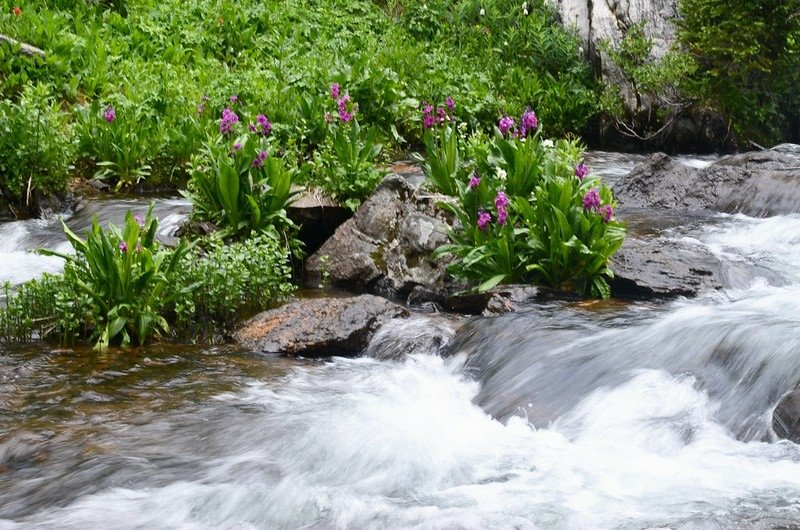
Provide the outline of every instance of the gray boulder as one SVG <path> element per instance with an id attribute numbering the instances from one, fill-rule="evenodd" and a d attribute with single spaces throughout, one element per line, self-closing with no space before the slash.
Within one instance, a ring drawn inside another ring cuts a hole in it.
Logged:
<path id="1" fill-rule="evenodd" d="M 306 262 L 306 283 L 317 286 L 324 278 L 334 286 L 396 298 L 406 298 L 416 286 L 424 286 L 431 291 L 447 291 L 455 283 L 446 272 L 442 261 L 433 259 L 432 252 L 447 241 L 448 219 L 435 204 L 447 197 L 425 193 L 417 184 L 413 184 L 405 177 L 391 175 L 382 182 L 368 200 L 364 202 L 354 216 L 339 227 L 334 234 Z"/>
<path id="2" fill-rule="evenodd" d="M 668 298 L 679 296 L 693 297 L 703 292 L 721 289 L 722 270 L 718 259 L 708 251 L 699 247 L 691 248 L 673 241 L 664 239 L 640 239 L 629 236 L 612 259 L 611 267 L 616 276 L 609 282 L 614 298 L 635 299 Z"/>
<path id="3" fill-rule="evenodd" d="M 732 213 L 740 212 L 752 216 L 767 216 L 800 212 L 800 165 L 795 157 L 781 152 L 769 150 L 733 155 L 722 159 L 704 168 L 688 167 L 661 153 L 653 155 L 646 161 L 636 166 L 632 172 L 614 186 L 616 196 L 625 208 L 671 209 L 703 209 Z"/>
<path id="4" fill-rule="evenodd" d="M 372 336 L 381 325 L 395 318 L 407 317 L 411 314 L 403 307 L 376 296 L 362 295 L 357 297 L 302 299 L 262 313 L 247 321 L 234 335 L 235 340 L 247 347 L 262 353 L 309 357 L 352 356 L 360 354 L 368 345 Z"/>

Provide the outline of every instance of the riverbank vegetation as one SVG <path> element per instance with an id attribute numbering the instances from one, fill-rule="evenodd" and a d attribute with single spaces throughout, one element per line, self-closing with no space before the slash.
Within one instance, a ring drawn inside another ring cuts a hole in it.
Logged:
<path id="1" fill-rule="evenodd" d="M 592 115 L 594 86 L 589 69 L 579 57 L 577 39 L 559 27 L 552 11 L 539 1 L 524 7 L 508 0 L 453 5 L 449 2 L 398 2 L 288 0 L 281 2 L 214 0 L 138 0 L 110 2 L 48 0 L 44 2 L 0 1 L 0 33 L 44 49 L 47 57 L 21 55 L 16 45 L 0 44 L 0 115 L 7 138 L 28 138 L 29 153 L 0 149 L 3 197 L 17 203 L 28 201 L 27 190 L 50 192 L 64 190 L 69 176 L 103 179 L 113 186 L 180 184 L 190 176 L 191 161 L 207 143 L 207 122 L 219 120 L 222 101 L 236 113 L 241 104 L 268 118 L 275 141 L 298 168 L 307 162 L 306 179 L 321 183 L 354 206 L 365 190 L 348 190 L 332 157 L 341 158 L 341 143 L 358 143 L 325 122 L 325 112 L 334 112 L 327 89 L 332 81 L 339 84 L 356 109 L 360 139 L 365 144 L 352 163 L 376 162 L 379 155 L 388 158 L 422 140 L 417 111 L 421 101 L 461 93 L 458 117 L 470 127 L 487 126 L 505 109 L 534 104 L 556 133 L 580 133 Z M 368 175 L 363 184 L 373 186 L 375 178 Z"/>
<path id="2" fill-rule="evenodd" d="M 6 291 L 6 307 L 0 309 L 0 336 L 15 340 L 58 336 L 65 342 L 90 338 L 99 346 L 141 344 L 157 336 L 205 339 L 226 336 L 240 317 L 284 300 L 293 292 L 291 259 L 302 257 L 304 251 L 286 211 L 300 184 L 323 189 L 331 198 L 355 211 L 385 175 L 388 161 L 418 149 L 431 187 L 452 198 L 442 205 L 456 220 L 449 242 L 435 255 L 452 259 L 449 272 L 484 291 L 500 283 L 527 282 L 595 297 L 608 297 L 609 259 L 621 245 L 626 229 L 615 217 L 615 198 L 583 163 L 579 136 L 608 105 L 580 52 L 576 36 L 561 27 L 545 1 L 352 1 L 146 0 L 104 2 L 51 0 L 33 3 L 4 2 L 0 32 L 46 50 L 46 56 L 20 54 L 19 44 L 0 43 L 0 196 L 11 208 L 29 206 L 37 197 L 66 191 L 71 179 L 96 179 L 116 190 L 178 187 L 193 204 L 192 221 L 213 227 L 214 234 L 166 248 L 155 239 L 156 219 L 129 214 L 121 227 L 95 225 L 87 236 L 65 231 L 74 251 L 65 255 L 65 274 L 47 276 Z M 784 127 L 777 118 L 796 107 L 794 58 L 779 51 L 781 42 L 794 51 L 800 39 L 791 17 L 778 36 L 731 56 L 727 51 L 736 44 L 710 28 L 718 17 L 742 17 L 750 11 L 720 12 L 713 0 L 683 0 L 679 52 L 660 70 L 641 63 L 649 43 L 635 34 L 611 55 L 653 92 L 668 84 L 726 115 L 747 135 L 757 124 L 774 123 L 764 134 Z M 744 62 L 733 88 L 718 83 L 734 58 Z"/>

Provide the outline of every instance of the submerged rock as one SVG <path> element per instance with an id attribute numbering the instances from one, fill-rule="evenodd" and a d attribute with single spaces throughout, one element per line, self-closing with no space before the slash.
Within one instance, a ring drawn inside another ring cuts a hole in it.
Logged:
<path id="1" fill-rule="evenodd" d="M 443 196 L 427 194 L 406 177 L 391 175 L 385 179 L 351 219 L 342 224 L 330 238 L 306 261 L 306 282 L 314 286 L 324 279 L 333 285 L 395 298 L 406 298 L 417 285 L 434 292 L 443 292 L 453 289 L 455 283 L 445 270 L 446 262 L 432 258 L 433 250 L 447 242 L 448 221 L 444 213 L 435 204 L 448 198 Z"/>
<path id="2" fill-rule="evenodd" d="M 774 410 L 772 416 L 772 428 L 776 435 L 780 438 L 789 440 L 796 443 L 800 443 L 800 389 L 796 389 L 783 397 Z"/>
<path id="3" fill-rule="evenodd" d="M 358 355 L 367 347 L 372 336 L 381 325 L 392 319 L 409 316 L 409 311 L 403 307 L 373 295 L 363 295 L 354 297 L 338 298 L 302 299 L 262 313 L 247 321 L 234 335 L 235 339 L 246 346 L 262 353 L 310 357 L 351 356 Z"/>
<path id="4" fill-rule="evenodd" d="M 690 247 L 675 241 L 660 239 L 640 239 L 629 236 L 612 259 L 611 267 L 616 276 L 609 282 L 613 297 L 628 299 L 644 299 L 682 296 L 695 297 L 701 292 L 721 289 L 722 270 L 718 259 L 707 250 L 700 247 Z"/>
<path id="5" fill-rule="evenodd" d="M 662 153 L 653 155 L 645 162 L 639 165 L 613 189 L 621 204 L 627 208 L 644 208 L 667 209 L 673 208 L 702 209 L 731 213 L 739 212 L 752 216 L 767 216 L 800 212 L 800 162 L 795 156 L 776 151 L 750 152 L 726 157 L 704 168 L 689 167 Z"/>
<path id="6" fill-rule="evenodd" d="M 488 316 L 501 314 L 520 310 L 540 299 L 542 290 L 538 287 L 530 285 L 503 285 L 484 292 L 461 294 L 444 299 L 441 304 L 445 310 L 463 314 L 480 315 Z"/>

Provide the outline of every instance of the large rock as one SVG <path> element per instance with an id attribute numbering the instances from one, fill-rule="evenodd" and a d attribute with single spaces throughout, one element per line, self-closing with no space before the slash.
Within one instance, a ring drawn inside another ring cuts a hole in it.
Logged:
<path id="1" fill-rule="evenodd" d="M 355 297 L 336 298 L 302 299 L 260 314 L 246 322 L 234 335 L 235 339 L 246 346 L 263 353 L 312 357 L 345 356 L 359 355 L 367 346 L 372 336 L 381 325 L 392 319 L 409 316 L 408 310 L 385 299 L 370 295 L 363 295 Z"/>
<path id="2" fill-rule="evenodd" d="M 706 209 L 730 213 L 739 212 L 752 216 L 766 216 L 800 212 L 800 165 L 794 156 L 775 151 L 752 152 L 726 157 L 704 168 L 688 167 L 661 153 L 653 155 L 645 162 L 640 164 L 613 188 L 621 204 L 626 208 L 689 209 Z"/>
<path id="3" fill-rule="evenodd" d="M 642 148 L 652 150 L 654 146 L 662 146 L 676 152 L 699 151 L 703 152 L 730 147 L 729 127 L 720 115 L 707 109 L 694 107 L 687 110 L 679 94 L 673 88 L 665 88 L 657 95 L 639 89 L 613 61 L 602 44 L 606 43 L 613 49 L 617 49 L 631 28 L 640 27 L 644 35 L 652 44 L 647 62 L 657 62 L 668 54 L 676 39 L 675 21 L 678 17 L 678 0 L 547 0 L 557 11 L 563 25 L 568 29 L 573 29 L 581 42 L 583 55 L 594 68 L 596 75 L 602 78 L 603 84 L 618 87 L 624 105 L 626 127 L 621 126 L 615 119 L 600 117 L 599 138 L 606 146 L 626 150 Z M 627 127 L 632 127 L 637 133 L 633 135 Z"/>
<path id="4" fill-rule="evenodd" d="M 304 250 L 309 254 L 315 252 L 328 238 L 334 234 L 336 229 L 352 215 L 348 207 L 337 204 L 320 190 L 314 189 L 302 188 L 291 205 L 287 209 L 287 216 L 300 227 L 298 237 L 305 245 Z"/>
<path id="5" fill-rule="evenodd" d="M 660 238 L 640 239 L 629 236 L 612 259 L 611 267 L 615 274 L 610 283 L 612 294 L 615 298 L 636 299 L 666 298 L 680 296 L 694 297 L 701 293 L 722 288 L 721 280 L 722 272 L 718 259 L 708 251 L 700 247 L 689 247 L 674 241 Z"/>
<path id="6" fill-rule="evenodd" d="M 449 241 L 447 237 L 448 224 L 445 215 L 436 205 L 437 201 L 448 200 L 443 196 L 427 194 L 416 184 L 401 176 L 393 175 L 386 178 L 350 220 L 341 225 L 332 237 L 306 261 L 306 282 L 313 286 L 325 280 L 334 285 L 358 291 L 375 293 L 394 298 L 405 298 L 418 285 L 436 292 L 444 292 L 452 287 L 453 281 L 445 271 L 443 262 L 432 258 L 433 250 Z"/>
<path id="7" fill-rule="evenodd" d="M 617 85 L 620 89 L 628 109 L 638 112 L 646 111 L 650 103 L 639 95 L 601 48 L 601 42 L 608 42 L 614 47 L 619 45 L 629 29 L 640 24 L 645 36 L 652 41 L 650 60 L 658 60 L 666 55 L 675 39 L 675 30 L 674 21 L 677 17 L 677 0 L 550 0 L 558 12 L 565 27 L 575 29 L 584 49 L 584 53 L 598 68 L 605 81 Z"/>
<path id="8" fill-rule="evenodd" d="M 773 411 L 772 420 L 772 429 L 779 438 L 790 440 L 796 443 L 800 443 L 800 389 L 797 389 L 784 396 Z"/>

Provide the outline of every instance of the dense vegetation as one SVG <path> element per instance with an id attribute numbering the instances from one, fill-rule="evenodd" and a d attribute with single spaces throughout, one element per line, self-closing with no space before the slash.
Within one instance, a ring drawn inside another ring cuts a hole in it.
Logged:
<path id="1" fill-rule="evenodd" d="M 403 152 L 424 146 L 423 167 L 431 186 L 453 198 L 442 205 L 458 220 L 439 256 L 450 256 L 450 272 L 484 290 L 500 283 L 529 282 L 598 297 L 608 297 L 609 260 L 625 238 L 625 226 L 614 218 L 616 201 L 582 162 L 582 149 L 576 137 L 598 112 L 614 110 L 599 92 L 571 34 L 561 29 L 544 0 L 520 3 L 509 0 L 349 1 L 163 0 L 50 2 L 8 3 L 0 14 L 0 32 L 46 50 L 46 57 L 20 55 L 18 45 L 0 43 L 0 194 L 4 202 L 21 207 L 39 195 L 65 190 L 70 178 L 97 178 L 120 190 L 142 184 L 181 186 L 193 205 L 192 219 L 218 229 L 215 234 L 165 249 L 155 238 L 157 219 L 129 213 L 122 228 L 94 226 L 88 235 L 65 232 L 75 252 L 63 255 L 66 270 L 6 291 L 7 306 L 0 310 L 0 336 L 12 340 L 57 336 L 66 342 L 92 337 L 97 346 L 143 344 L 156 335 L 204 339 L 227 334 L 239 317 L 283 300 L 292 292 L 290 259 L 304 256 L 296 227 L 285 213 L 297 184 L 313 184 L 355 211 L 384 175 L 383 164 Z M 717 0 L 682 0 L 679 44 L 659 65 L 647 64 L 651 44 L 635 26 L 620 46 L 606 50 L 641 91 L 653 95 L 670 91 L 692 104 L 721 111 L 741 137 L 778 138 L 797 121 L 800 2 L 721 2 Z M 742 26 L 751 28 L 744 38 L 736 35 Z"/>
<path id="2" fill-rule="evenodd" d="M 751 140 L 769 146 L 783 140 L 800 141 L 800 93 L 797 89 L 800 78 L 800 0 L 678 0 L 677 39 L 666 55 L 655 61 L 651 55 L 653 41 L 646 37 L 641 24 L 630 27 L 620 43 L 604 42 L 602 46 L 608 57 L 623 73 L 638 98 L 647 98 L 656 105 L 646 105 L 648 112 L 645 116 L 627 116 L 613 88 L 608 86 L 600 107 L 618 118 L 625 118 L 631 130 L 655 130 L 666 124 L 659 132 L 669 132 L 670 119 L 680 112 L 687 111 L 695 113 L 709 110 L 719 114 L 727 124 L 727 139 L 718 141 L 720 147 L 726 145 L 747 149 Z"/>
<path id="3" fill-rule="evenodd" d="M 342 177 L 353 168 L 339 166 L 331 157 L 340 153 L 341 140 L 325 122 L 325 113 L 337 111 L 326 90 L 335 81 L 357 106 L 356 116 L 368 146 L 355 156 L 375 156 L 373 146 L 382 144 L 381 154 L 387 157 L 422 138 L 417 111 L 421 101 L 461 93 L 458 117 L 471 127 L 490 124 L 504 109 L 533 104 L 558 133 L 579 132 L 594 111 L 591 74 L 578 56 L 576 39 L 557 26 L 552 13 L 541 0 L 522 6 L 508 0 L 484 2 L 397 2 L 289 0 L 278 2 L 218 0 L 131 0 L 127 2 L 64 1 L 16 2 L 0 1 L 0 32 L 46 50 L 46 58 L 22 56 L 13 45 L 0 44 L 0 118 L 4 143 L 27 137 L 26 151 L 0 144 L 1 191 L 8 200 L 24 201 L 27 188 L 49 192 L 63 189 L 70 173 L 107 179 L 114 186 L 186 180 L 190 161 L 207 143 L 208 121 L 216 121 L 225 105 L 244 105 L 269 118 L 272 134 L 293 165 L 306 165 L 305 178 L 319 181 L 340 199 L 355 206 L 365 190 L 348 190 Z M 374 177 L 363 181 L 373 186 Z"/>
<path id="4" fill-rule="evenodd" d="M 753 138 L 766 144 L 788 137 L 800 138 L 800 4 L 800 0 L 680 0 L 679 44 L 696 64 L 696 73 L 685 81 L 684 88 L 687 94 L 694 95 L 702 102 L 722 112 L 730 121 L 736 133 L 743 139 Z"/>

